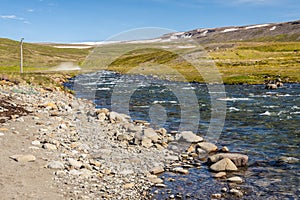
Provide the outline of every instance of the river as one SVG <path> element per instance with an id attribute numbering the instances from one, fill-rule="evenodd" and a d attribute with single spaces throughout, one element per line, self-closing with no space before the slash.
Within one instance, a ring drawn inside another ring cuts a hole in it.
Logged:
<path id="1" fill-rule="evenodd" d="M 216 133 L 218 146 L 226 146 L 233 152 L 240 152 L 249 156 L 249 163 L 248 168 L 239 172 L 246 181 L 239 186 L 246 192 L 244 199 L 300 199 L 300 148 L 300 84 L 285 84 L 283 88 L 276 90 L 266 90 L 263 85 L 225 85 L 224 94 L 213 96 L 211 91 L 206 84 L 192 83 L 182 83 L 160 80 L 154 77 L 138 75 L 123 75 L 108 71 L 100 71 L 95 73 L 80 75 L 64 85 L 75 91 L 77 97 L 93 100 L 98 107 L 104 107 L 129 114 L 131 118 L 149 121 L 154 128 L 164 127 L 169 131 L 176 131 L 191 128 L 201 135 L 205 134 L 212 125 L 212 112 L 215 106 L 212 102 L 216 101 L 226 106 L 220 115 L 226 116 L 225 122 L 217 122 L 222 125 L 220 134 Z M 168 194 L 185 194 L 182 199 L 209 199 L 211 193 L 219 193 L 221 187 L 226 187 L 226 181 L 212 179 L 205 166 L 198 168 L 191 169 L 188 175 L 177 175 L 165 172 L 162 176 L 167 180 L 171 177 L 178 180 L 174 182 L 166 181 L 167 187 L 163 189 L 153 188 L 154 197 L 158 199 L 168 198 Z M 190 106 L 183 105 L 184 98 L 191 99 Z M 182 126 L 183 120 L 186 125 Z"/>

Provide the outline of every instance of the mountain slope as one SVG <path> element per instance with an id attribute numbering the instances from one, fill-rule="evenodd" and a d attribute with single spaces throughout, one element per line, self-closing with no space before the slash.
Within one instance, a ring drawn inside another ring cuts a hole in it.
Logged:
<path id="1" fill-rule="evenodd" d="M 198 42 L 205 43 L 221 42 L 244 41 L 260 41 L 264 42 L 271 41 L 287 42 L 294 41 L 300 41 L 300 20 L 297 21 L 280 23 L 261 24 L 257 25 L 241 26 L 236 26 L 216 28 L 211 28 L 197 29 L 185 32 L 180 32 L 167 34 L 161 37 L 164 40 L 174 40 L 192 38 Z"/>

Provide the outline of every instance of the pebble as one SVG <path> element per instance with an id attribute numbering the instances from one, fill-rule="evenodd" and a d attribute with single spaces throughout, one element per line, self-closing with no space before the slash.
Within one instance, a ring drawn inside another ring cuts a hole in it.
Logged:
<path id="1" fill-rule="evenodd" d="M 57 149 L 56 145 L 51 144 L 49 143 L 45 143 L 45 145 L 44 143 L 42 147 L 45 149 L 50 150 L 56 150 Z"/>
<path id="2" fill-rule="evenodd" d="M 177 168 L 173 168 L 172 171 L 176 173 L 187 174 L 189 173 L 189 171 L 185 169 L 184 169 L 181 167 L 175 167 Z"/>
<path id="3" fill-rule="evenodd" d="M 215 199 L 219 199 L 223 196 L 221 194 L 215 193 L 217 194 L 212 194 L 211 197 Z"/>
<path id="4" fill-rule="evenodd" d="M 83 163 L 72 158 L 68 158 L 67 160 L 69 165 L 75 168 L 76 169 L 78 169 L 82 167 L 83 165 Z"/>
<path id="5" fill-rule="evenodd" d="M 0 132 L 0 136 L 4 136 L 5 134 Z"/>
<path id="6" fill-rule="evenodd" d="M 237 176 L 233 177 L 226 179 L 230 182 L 241 183 L 243 182 L 243 179 L 240 177 Z"/>
<path id="7" fill-rule="evenodd" d="M 226 172 L 220 172 L 216 174 L 215 173 L 214 178 L 221 178 L 227 175 Z"/>
<path id="8" fill-rule="evenodd" d="M 36 140 L 35 140 L 30 143 L 35 146 L 40 146 L 41 145 L 40 141 Z"/>
<path id="9" fill-rule="evenodd" d="M 239 190 L 235 189 L 231 189 L 230 192 L 232 194 L 233 194 L 238 197 L 242 197 L 243 195 L 243 193 Z"/>
<path id="10" fill-rule="evenodd" d="M 64 169 L 64 164 L 62 162 L 58 161 L 50 161 L 52 162 L 48 163 L 47 168 L 54 169 Z"/>
<path id="11" fill-rule="evenodd" d="M 163 166 L 159 166 L 152 168 L 150 171 L 151 174 L 156 174 L 154 175 L 162 173 L 165 171 Z"/>

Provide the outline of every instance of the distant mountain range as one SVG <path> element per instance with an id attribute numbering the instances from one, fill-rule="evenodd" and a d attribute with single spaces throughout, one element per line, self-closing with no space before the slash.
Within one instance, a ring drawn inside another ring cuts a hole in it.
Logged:
<path id="1" fill-rule="evenodd" d="M 217 28 L 202 28 L 184 32 L 177 32 L 163 35 L 160 39 L 163 41 L 168 41 L 191 38 L 199 42 L 204 43 L 222 42 L 239 41 L 281 41 L 285 42 L 292 41 L 300 41 L 300 20 L 296 21 L 280 23 L 274 23 L 253 25 L 243 26 L 233 26 Z"/>

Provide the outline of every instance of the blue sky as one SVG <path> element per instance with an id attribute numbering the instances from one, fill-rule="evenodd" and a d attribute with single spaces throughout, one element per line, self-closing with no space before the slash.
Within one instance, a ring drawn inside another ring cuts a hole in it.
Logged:
<path id="1" fill-rule="evenodd" d="M 0 36 L 17 40 L 24 37 L 25 41 L 36 42 L 68 42 L 99 41 L 107 39 L 111 36 L 130 29 L 146 27 L 158 27 L 170 29 L 178 31 L 185 31 L 200 28 L 205 28 L 235 25 L 244 25 L 274 22 L 280 22 L 296 20 L 300 20 L 300 4 L 299 0 L 0 0 Z"/>

